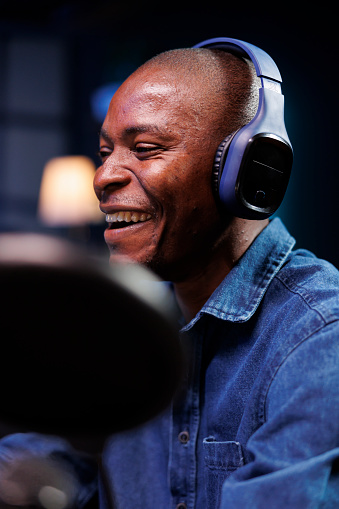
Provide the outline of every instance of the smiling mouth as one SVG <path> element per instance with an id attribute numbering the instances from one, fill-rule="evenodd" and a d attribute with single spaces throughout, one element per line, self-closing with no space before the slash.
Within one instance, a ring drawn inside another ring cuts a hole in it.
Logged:
<path id="1" fill-rule="evenodd" d="M 122 228 L 133 225 L 133 224 L 138 223 L 145 222 L 151 219 L 151 215 L 147 213 L 143 212 L 129 211 L 121 211 L 111 214 L 106 214 L 106 222 L 109 223 L 110 228 L 116 229 L 117 228 Z"/>

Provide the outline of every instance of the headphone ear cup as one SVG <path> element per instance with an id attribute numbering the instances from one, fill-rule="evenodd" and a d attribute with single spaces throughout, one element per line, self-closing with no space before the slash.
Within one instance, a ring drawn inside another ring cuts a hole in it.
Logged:
<path id="1" fill-rule="evenodd" d="M 221 176 L 225 163 L 228 151 L 231 143 L 235 135 L 237 134 L 238 130 L 225 137 L 218 147 L 215 156 L 212 171 L 212 187 L 215 195 L 219 200 L 219 184 Z"/>

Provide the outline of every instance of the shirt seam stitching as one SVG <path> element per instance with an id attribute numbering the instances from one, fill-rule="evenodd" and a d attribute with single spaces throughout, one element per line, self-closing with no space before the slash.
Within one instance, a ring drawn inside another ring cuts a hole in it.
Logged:
<path id="1" fill-rule="evenodd" d="M 311 301 L 312 297 L 307 290 L 295 283 L 290 284 L 282 278 L 281 274 L 277 273 L 276 277 L 283 286 L 288 290 L 294 294 L 299 296 L 307 306 L 311 310 L 317 314 L 321 319 L 324 324 L 329 324 L 339 319 L 339 317 L 333 314 L 326 318 L 321 311 L 321 306 L 315 307 L 315 305 L 311 306 L 313 301 Z M 304 294 L 308 293 L 307 294 L 309 298 L 308 300 Z"/>

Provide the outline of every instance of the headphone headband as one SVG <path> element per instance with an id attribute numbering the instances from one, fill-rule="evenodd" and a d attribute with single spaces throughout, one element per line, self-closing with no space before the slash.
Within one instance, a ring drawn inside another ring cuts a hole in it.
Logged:
<path id="1" fill-rule="evenodd" d="M 258 77 L 264 77 L 281 83 L 282 81 L 281 75 L 278 68 L 272 58 L 263 50 L 249 43 L 240 40 L 229 38 L 214 38 L 201 42 L 194 46 L 196 48 L 202 47 L 214 49 L 221 49 L 235 54 L 239 56 L 248 56 L 252 61 L 255 67 L 256 71 Z"/>

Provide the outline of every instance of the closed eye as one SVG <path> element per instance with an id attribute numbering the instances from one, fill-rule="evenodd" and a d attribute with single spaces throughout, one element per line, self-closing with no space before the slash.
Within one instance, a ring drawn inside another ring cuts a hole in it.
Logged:
<path id="1" fill-rule="evenodd" d="M 112 151 L 107 149 L 102 149 L 97 152 L 97 155 L 101 160 L 103 162 L 109 157 Z"/>
<path id="2" fill-rule="evenodd" d="M 151 146 L 139 146 L 135 148 L 136 152 L 140 153 L 145 152 L 147 152 L 157 149 L 157 147 Z"/>
<path id="3" fill-rule="evenodd" d="M 137 155 L 139 158 L 143 159 L 154 155 L 158 155 L 163 149 L 161 146 L 152 144 L 142 143 L 140 143 L 135 146 L 134 151 Z"/>

